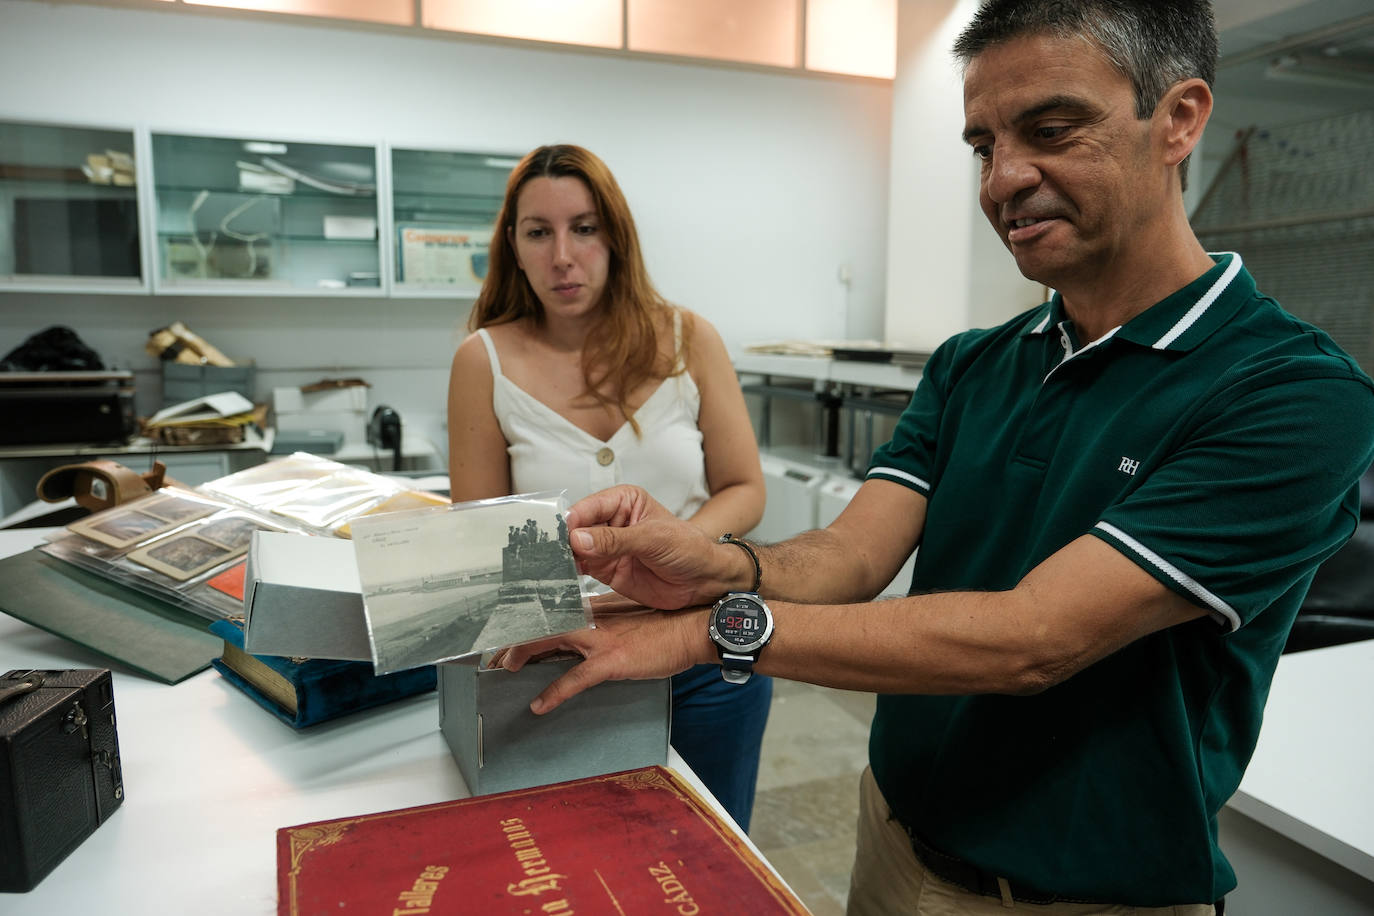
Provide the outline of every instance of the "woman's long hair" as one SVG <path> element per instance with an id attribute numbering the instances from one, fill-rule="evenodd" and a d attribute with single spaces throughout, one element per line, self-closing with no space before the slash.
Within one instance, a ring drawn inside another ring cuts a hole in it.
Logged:
<path id="1" fill-rule="evenodd" d="M 543 307 L 516 261 L 512 240 L 519 196 L 525 185 L 535 178 L 577 177 L 587 186 L 595 202 L 599 223 L 610 250 L 607 280 L 602 298 L 600 319 L 589 335 L 582 351 L 582 369 L 588 393 L 608 408 L 620 411 L 638 435 L 639 429 L 627 404 L 628 395 L 647 380 L 667 377 L 685 370 L 691 328 L 684 319 L 680 344 L 671 360 L 660 351 L 658 331 L 662 318 L 671 307 L 653 287 L 643 261 L 635 224 L 624 195 L 607 165 L 591 152 L 575 145 L 541 146 L 524 157 L 510 175 L 490 246 L 488 272 L 467 324 L 470 330 L 528 318 L 537 325 L 545 320 Z"/>

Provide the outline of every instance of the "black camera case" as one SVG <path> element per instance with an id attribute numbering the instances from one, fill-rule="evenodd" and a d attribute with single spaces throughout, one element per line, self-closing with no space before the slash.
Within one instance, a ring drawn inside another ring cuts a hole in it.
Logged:
<path id="1" fill-rule="evenodd" d="M 32 889 L 121 805 L 124 796 L 111 677 L 107 669 L 75 669 L 71 670 L 13 670 L 0 677 L 0 892 L 20 892 Z"/>

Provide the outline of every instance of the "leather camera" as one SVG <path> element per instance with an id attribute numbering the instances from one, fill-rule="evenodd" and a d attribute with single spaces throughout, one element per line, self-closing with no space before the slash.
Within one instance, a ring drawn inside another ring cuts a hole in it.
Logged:
<path id="1" fill-rule="evenodd" d="M 14 670 L 0 676 L 0 891 L 19 892 L 31 890 L 120 806 L 124 796 L 110 671 L 104 669 Z"/>

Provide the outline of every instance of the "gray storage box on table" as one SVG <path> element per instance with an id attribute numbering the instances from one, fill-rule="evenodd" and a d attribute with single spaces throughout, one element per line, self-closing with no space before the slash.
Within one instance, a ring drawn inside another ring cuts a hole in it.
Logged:
<path id="1" fill-rule="evenodd" d="M 163 391 L 163 406 L 169 406 L 224 391 L 234 391 L 254 401 L 255 366 L 251 364 L 228 367 L 162 362 Z"/>
<path id="2" fill-rule="evenodd" d="M 530 663 L 516 674 L 502 669 L 481 669 L 470 661 L 439 664 L 440 727 L 472 796 L 592 776 L 667 762 L 671 712 L 671 687 L 668 679 L 608 681 L 591 688 L 546 715 L 536 716 L 527 708 L 536 695 L 581 659 L 571 658 Z"/>

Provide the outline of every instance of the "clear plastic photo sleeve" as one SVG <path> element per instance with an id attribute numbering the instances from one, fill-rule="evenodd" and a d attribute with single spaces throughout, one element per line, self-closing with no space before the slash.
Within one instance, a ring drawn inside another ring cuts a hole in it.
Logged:
<path id="1" fill-rule="evenodd" d="M 571 552 L 564 516 L 568 507 L 565 494 L 542 492 L 461 503 L 450 506 L 360 517 L 352 522 L 353 541 L 375 669 L 378 674 L 463 658 L 592 626 L 591 606 Z"/>

